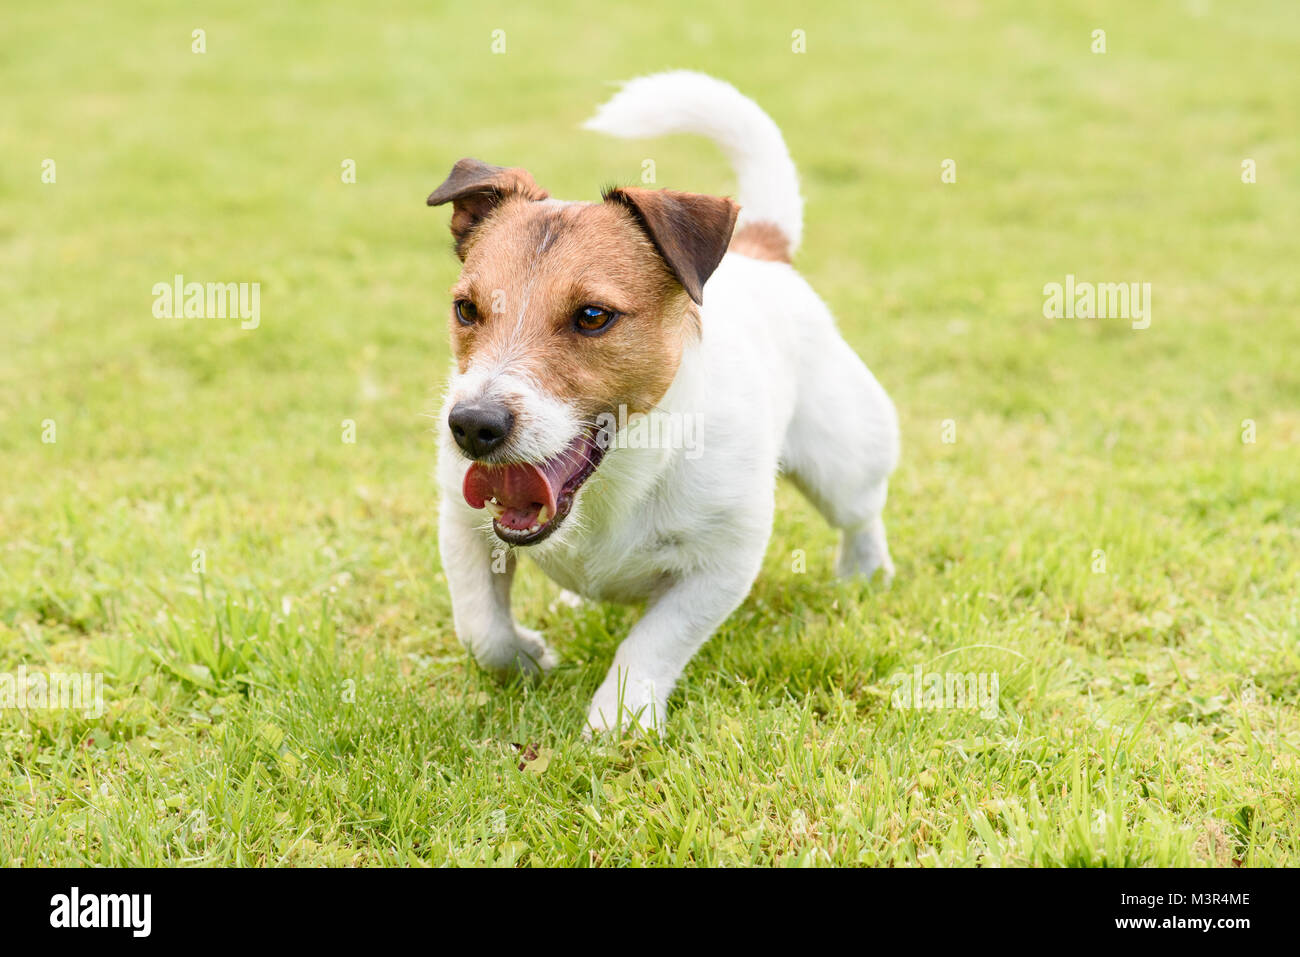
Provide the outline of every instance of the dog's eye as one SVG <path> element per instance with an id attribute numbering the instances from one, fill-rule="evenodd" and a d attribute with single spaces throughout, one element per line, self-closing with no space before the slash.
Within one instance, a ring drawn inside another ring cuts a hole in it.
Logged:
<path id="1" fill-rule="evenodd" d="M 613 323 L 617 316 L 614 312 L 605 308 L 591 305 L 585 305 L 576 310 L 573 317 L 574 326 L 581 334 L 592 335 L 602 333 Z"/>
<path id="2" fill-rule="evenodd" d="M 478 309 L 472 301 L 464 299 L 455 300 L 454 307 L 455 313 L 458 320 L 462 325 L 473 325 L 478 319 Z"/>

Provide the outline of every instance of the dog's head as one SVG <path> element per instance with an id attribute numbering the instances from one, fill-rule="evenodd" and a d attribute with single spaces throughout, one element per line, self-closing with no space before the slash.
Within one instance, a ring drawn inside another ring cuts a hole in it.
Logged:
<path id="1" fill-rule="evenodd" d="M 526 171 L 462 159 L 428 200 L 429 205 L 453 204 L 451 231 L 463 269 L 451 291 L 450 330 L 457 371 L 451 384 L 446 425 L 461 452 L 470 460 L 462 491 L 471 507 L 491 509 L 495 534 L 510 545 L 542 541 L 566 518 L 582 485 L 599 464 L 606 444 L 599 425 L 624 407 L 628 414 L 651 412 L 674 379 L 685 343 L 698 334 L 703 286 L 726 252 L 739 208 L 730 199 L 671 191 L 625 188 L 606 190 L 600 203 L 551 200 Z"/>

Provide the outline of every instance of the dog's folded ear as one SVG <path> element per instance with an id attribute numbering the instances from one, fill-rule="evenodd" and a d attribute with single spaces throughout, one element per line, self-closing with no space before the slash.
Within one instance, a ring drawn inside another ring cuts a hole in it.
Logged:
<path id="1" fill-rule="evenodd" d="M 635 215 L 669 268 L 693 301 L 701 304 L 703 286 L 717 267 L 727 250 L 740 207 L 728 198 L 662 189 L 656 190 L 628 187 L 608 190 L 603 194 L 604 201 L 621 203 Z"/>
<path id="2" fill-rule="evenodd" d="M 518 195 L 530 200 L 542 200 L 548 198 L 548 193 L 537 185 L 530 174 L 524 169 L 498 167 L 470 158 L 463 158 L 454 165 L 447 179 L 427 198 L 427 205 L 435 206 L 453 202 L 453 213 L 450 226 L 458 254 L 463 261 L 465 242 L 476 226 L 509 196 Z"/>

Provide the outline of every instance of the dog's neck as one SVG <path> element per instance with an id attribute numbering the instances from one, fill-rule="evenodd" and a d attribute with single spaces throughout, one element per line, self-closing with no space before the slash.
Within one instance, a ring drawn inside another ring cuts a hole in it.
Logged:
<path id="1" fill-rule="evenodd" d="M 663 481 L 688 455 L 693 456 L 699 452 L 678 445 L 666 447 L 661 441 L 650 447 L 636 447 L 633 432 L 639 429 L 640 435 L 655 434 L 648 424 L 629 416 L 626 424 L 615 434 L 601 467 L 588 482 L 584 507 L 584 524 L 594 525 L 626 515 L 641 507 Z M 669 387 L 651 414 L 659 417 L 660 439 L 665 429 L 678 435 L 676 423 L 691 422 L 689 436 L 695 443 L 707 446 L 707 372 L 701 359 L 701 342 L 694 337 L 684 345 L 677 371 Z"/>

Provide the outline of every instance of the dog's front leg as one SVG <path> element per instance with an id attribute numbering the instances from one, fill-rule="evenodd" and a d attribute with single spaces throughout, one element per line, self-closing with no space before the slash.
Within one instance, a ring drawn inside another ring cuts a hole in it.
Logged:
<path id="1" fill-rule="evenodd" d="M 502 675 L 518 672 L 528 674 L 549 671 L 557 660 L 538 632 L 516 625 L 510 611 L 510 593 L 516 562 L 513 552 L 500 543 L 495 547 L 482 530 L 469 525 L 457 507 L 444 505 L 440 518 L 439 540 L 443 569 L 447 579 L 453 608 L 454 628 L 459 639 L 471 652 L 482 667 Z"/>
<path id="2" fill-rule="evenodd" d="M 758 569 L 756 565 L 750 575 L 695 574 L 681 579 L 655 600 L 616 651 L 612 667 L 594 696 L 587 719 L 588 732 L 620 731 L 623 726 L 644 729 L 662 729 L 666 715 L 666 701 L 682 672 L 695 653 L 747 595 Z"/>

